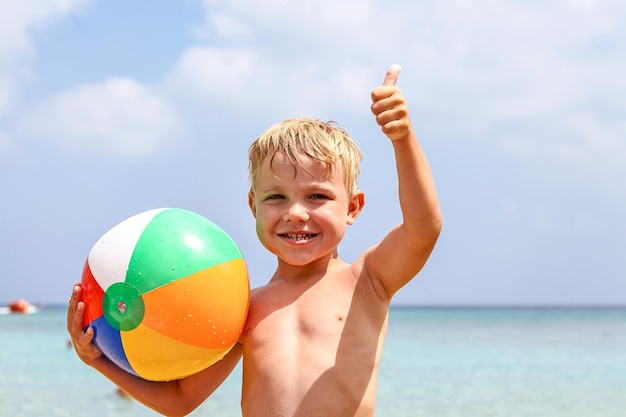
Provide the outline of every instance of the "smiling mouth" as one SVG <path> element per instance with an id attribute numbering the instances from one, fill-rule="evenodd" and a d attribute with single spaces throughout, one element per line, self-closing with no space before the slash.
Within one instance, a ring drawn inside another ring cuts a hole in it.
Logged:
<path id="1" fill-rule="evenodd" d="M 278 235 L 289 240 L 302 241 L 311 239 L 317 235 L 315 234 L 301 234 L 288 233 L 284 234 Z"/>

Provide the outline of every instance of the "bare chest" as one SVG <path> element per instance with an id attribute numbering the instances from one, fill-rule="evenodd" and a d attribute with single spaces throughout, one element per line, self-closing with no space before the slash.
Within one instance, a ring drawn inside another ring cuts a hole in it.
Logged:
<path id="1" fill-rule="evenodd" d="M 252 300 L 251 311 L 244 335 L 248 343 L 254 344 L 255 348 L 276 343 L 287 344 L 296 343 L 303 348 L 307 343 L 320 344 L 332 350 L 332 345 L 337 345 L 345 330 L 349 319 L 358 320 L 354 307 L 354 287 L 345 286 L 331 289 L 312 288 L 301 293 L 277 292 L 269 296 L 261 297 Z"/>

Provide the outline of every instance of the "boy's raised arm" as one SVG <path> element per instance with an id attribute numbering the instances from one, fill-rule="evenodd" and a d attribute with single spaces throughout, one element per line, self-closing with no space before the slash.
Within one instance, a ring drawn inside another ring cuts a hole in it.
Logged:
<path id="1" fill-rule="evenodd" d="M 440 233 L 442 221 L 433 178 L 426 158 L 414 132 L 404 98 L 396 83 L 401 68 L 394 64 L 387 72 L 383 84 L 372 91 L 372 111 L 386 136 L 390 139 L 394 150 L 398 178 L 399 198 L 402 215 L 402 222 L 391 230 L 381 243 L 365 252 L 364 263 L 367 272 L 376 285 L 381 297 L 388 299 L 420 271 L 432 251 Z"/>
<path id="2" fill-rule="evenodd" d="M 238 343 L 224 358 L 208 368 L 198 373 L 179 380 L 163 382 L 148 381 L 135 376 L 120 368 L 104 356 L 92 342 L 94 334 L 90 327 L 85 333 L 82 328 L 82 322 L 85 306 L 80 300 L 81 284 L 75 284 L 69 302 L 67 321 L 67 328 L 78 356 L 84 362 L 98 371 L 131 396 L 147 406 L 164 415 L 173 416 L 184 416 L 200 405 L 214 390 L 218 388 L 235 367 L 241 357 L 242 349 Z"/>

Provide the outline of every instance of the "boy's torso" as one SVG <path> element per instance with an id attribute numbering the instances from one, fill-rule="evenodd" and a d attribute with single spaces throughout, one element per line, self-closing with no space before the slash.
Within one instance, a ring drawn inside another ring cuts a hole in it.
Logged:
<path id="1" fill-rule="evenodd" d="M 305 281 L 273 280 L 266 286 L 254 291 L 251 300 L 250 314 L 242 336 L 244 364 L 242 406 L 243 416 L 341 416 L 346 415 L 373 416 L 377 376 L 387 322 L 388 303 L 379 300 L 367 279 L 354 279 L 352 267 L 342 262 L 340 267 L 330 269 L 324 276 L 309 283 Z"/>

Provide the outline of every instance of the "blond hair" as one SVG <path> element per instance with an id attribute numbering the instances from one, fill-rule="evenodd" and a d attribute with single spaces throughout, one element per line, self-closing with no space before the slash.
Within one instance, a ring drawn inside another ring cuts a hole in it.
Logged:
<path id="1" fill-rule="evenodd" d="M 325 164 L 329 173 L 341 167 L 344 177 L 344 184 L 349 197 L 356 191 L 362 155 L 356 144 L 347 132 L 334 121 L 324 122 L 310 118 L 287 119 L 272 126 L 251 144 L 248 151 L 248 167 L 250 186 L 254 189 L 256 176 L 263 161 L 268 157 L 270 158 L 270 165 L 276 153 L 283 153 L 293 166 L 303 167 L 302 160 L 303 155 Z"/>

